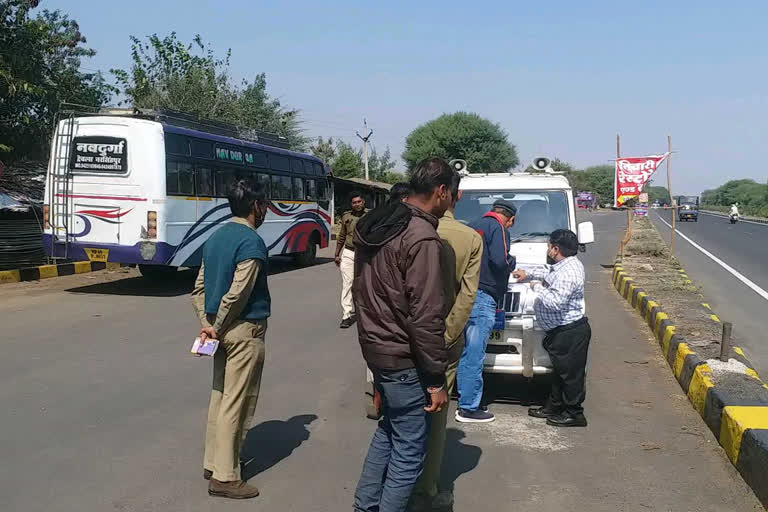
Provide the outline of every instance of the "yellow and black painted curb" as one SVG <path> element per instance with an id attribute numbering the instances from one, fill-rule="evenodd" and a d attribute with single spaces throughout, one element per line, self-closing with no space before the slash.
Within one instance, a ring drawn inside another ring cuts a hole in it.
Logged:
<path id="1" fill-rule="evenodd" d="M 69 263 L 46 265 L 25 268 L 14 270 L 0 271 L 0 284 L 27 281 L 33 281 L 63 276 L 85 273 L 107 269 L 114 270 L 122 266 L 120 263 L 87 261 Z"/>
<path id="2" fill-rule="evenodd" d="M 738 347 L 734 348 L 731 356 L 748 366 L 747 376 L 734 375 L 732 383 L 727 379 L 718 379 L 718 383 L 713 382 L 711 368 L 676 331 L 675 325 L 658 302 L 653 299 L 626 274 L 621 264 L 617 263 L 613 271 L 613 283 L 615 288 L 640 315 L 652 330 L 676 378 L 692 404 L 702 417 L 745 480 L 752 488 L 764 506 L 768 507 L 768 386 L 761 381 L 757 373 Z M 690 281 L 682 270 L 683 279 Z M 712 320 L 719 321 L 716 316 L 712 313 Z M 706 303 L 701 303 L 705 308 L 710 309 Z"/>

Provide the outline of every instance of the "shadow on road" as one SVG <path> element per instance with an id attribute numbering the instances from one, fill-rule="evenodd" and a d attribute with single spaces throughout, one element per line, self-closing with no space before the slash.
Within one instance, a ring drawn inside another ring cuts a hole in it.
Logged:
<path id="1" fill-rule="evenodd" d="M 197 269 L 184 269 L 170 276 L 154 280 L 138 276 L 108 282 L 72 288 L 65 291 L 73 293 L 132 296 L 161 297 L 174 297 L 188 294 L 192 291 L 197 274 Z M 270 265 L 269 276 L 306 268 L 298 265 L 290 258 L 277 256 L 270 258 Z M 317 258 L 314 266 L 326 264 L 333 262 L 333 258 Z"/>
<path id="2" fill-rule="evenodd" d="M 533 380 L 517 375 L 484 374 L 484 389 L 483 404 L 500 403 L 527 406 L 543 405 L 551 386 L 551 377 L 547 375 L 536 376 Z"/>
<path id="3" fill-rule="evenodd" d="M 449 427 L 446 431 L 445 451 L 441 476 L 440 488 L 447 491 L 453 491 L 457 479 L 464 474 L 474 470 L 478 465 L 483 452 L 480 447 L 466 444 L 462 442 L 467 435 L 461 430 Z"/>
<path id="4" fill-rule="evenodd" d="M 250 429 L 246 436 L 241 453 L 242 469 L 242 480 L 247 480 L 271 468 L 291 455 L 294 450 L 310 438 L 310 433 L 307 427 L 318 418 L 315 414 L 306 414 L 295 416 L 285 421 L 279 420 L 266 421 Z"/>

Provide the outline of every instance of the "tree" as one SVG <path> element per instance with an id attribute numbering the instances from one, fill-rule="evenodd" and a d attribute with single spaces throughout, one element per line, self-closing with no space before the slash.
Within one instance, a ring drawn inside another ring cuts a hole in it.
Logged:
<path id="1" fill-rule="evenodd" d="M 386 182 L 389 176 L 396 165 L 396 163 L 391 158 L 391 154 L 388 146 L 380 156 L 374 147 L 369 155 L 369 178 L 372 180 Z"/>
<path id="2" fill-rule="evenodd" d="M 363 166 L 362 150 L 356 150 L 350 145 L 341 141 L 337 141 L 336 146 L 337 155 L 331 164 L 331 168 L 334 176 L 342 178 L 361 177 L 364 171 Z"/>
<path id="3" fill-rule="evenodd" d="M 648 193 L 649 197 L 649 202 L 652 203 L 657 202 L 661 204 L 671 204 L 671 200 L 668 189 L 662 186 L 653 186 L 649 184 L 643 190 Z"/>
<path id="4" fill-rule="evenodd" d="M 236 124 L 247 137 L 250 130 L 260 130 L 278 134 L 286 138 L 291 148 L 303 149 L 308 141 L 303 137 L 297 110 L 284 108 L 279 100 L 268 95 L 265 73 L 258 74 L 252 81 L 243 80 L 239 88 L 232 83 L 229 70 L 231 50 L 227 51 L 223 58 L 216 57 L 212 49 L 197 35 L 190 44 L 183 44 L 173 32 L 162 39 L 155 34 L 147 37 L 145 42 L 131 35 L 131 54 L 133 63 L 130 70 L 115 69 L 111 70 L 128 102 L 135 108 L 156 109 L 162 108 L 186 112 L 200 117 Z"/>
<path id="5" fill-rule="evenodd" d="M 310 146 L 310 150 L 314 155 L 322 160 L 327 164 L 331 164 L 335 160 L 337 153 L 334 147 L 334 142 L 332 136 L 325 140 L 324 141 L 323 137 L 319 137 L 316 144 Z"/>
<path id="6" fill-rule="evenodd" d="M 598 165 L 589 167 L 583 170 L 576 170 L 565 173 L 572 188 L 577 192 L 596 192 L 601 199 L 610 198 L 613 196 L 615 166 L 609 165 Z"/>
<path id="7" fill-rule="evenodd" d="M 81 58 L 95 56 L 95 51 L 85 47 L 86 39 L 81 33 L 77 22 L 59 11 L 45 11 L 33 18 L 29 11 L 38 4 L 29 0 L 1 0 L 0 5 L 0 155 L 9 162 L 22 159 L 46 159 L 55 117 L 63 103 L 74 103 L 98 108 L 109 101 L 114 89 L 107 85 L 100 73 L 86 73 L 81 68 Z"/>
<path id="8" fill-rule="evenodd" d="M 458 158 L 465 159 L 471 172 L 505 172 L 519 164 L 519 160 L 515 146 L 508 141 L 507 135 L 500 126 L 474 113 L 457 112 L 452 114 L 445 114 L 414 129 L 406 139 L 405 150 L 401 156 L 408 166 L 408 172 L 412 171 L 421 160 L 431 157 L 439 157 L 447 160 Z"/>

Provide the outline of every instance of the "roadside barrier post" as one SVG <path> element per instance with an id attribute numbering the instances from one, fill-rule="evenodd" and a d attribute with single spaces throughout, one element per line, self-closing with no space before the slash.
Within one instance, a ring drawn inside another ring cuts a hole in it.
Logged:
<path id="1" fill-rule="evenodd" d="M 723 330 L 721 342 L 720 353 L 720 361 L 726 362 L 729 360 L 729 356 L 731 348 L 731 342 L 732 324 L 729 322 L 723 322 Z"/>

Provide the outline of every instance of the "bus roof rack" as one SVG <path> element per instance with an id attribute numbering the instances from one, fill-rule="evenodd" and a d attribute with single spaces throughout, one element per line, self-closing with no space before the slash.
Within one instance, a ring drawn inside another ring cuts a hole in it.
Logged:
<path id="1" fill-rule="evenodd" d="M 251 128 L 242 127 L 229 123 L 211 119 L 184 112 L 168 109 L 151 109 L 110 107 L 96 108 L 82 105 L 62 103 L 61 107 L 68 113 L 81 116 L 127 116 L 148 119 L 183 128 L 187 128 L 258 143 L 283 149 L 289 149 L 289 141 L 281 135 Z"/>

